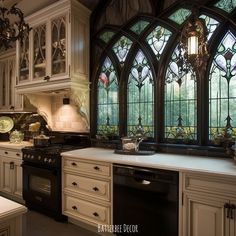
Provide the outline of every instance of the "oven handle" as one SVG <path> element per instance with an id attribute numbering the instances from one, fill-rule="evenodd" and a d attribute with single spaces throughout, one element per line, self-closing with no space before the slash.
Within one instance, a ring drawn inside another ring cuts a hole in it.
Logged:
<path id="1" fill-rule="evenodd" d="M 23 162 L 21 165 L 22 168 L 25 169 L 31 168 L 32 170 L 32 168 L 35 169 L 48 172 L 52 173 L 54 176 L 58 175 L 58 170 L 56 169 L 49 169 L 38 166 L 34 166 L 29 164 L 27 164 Z"/>

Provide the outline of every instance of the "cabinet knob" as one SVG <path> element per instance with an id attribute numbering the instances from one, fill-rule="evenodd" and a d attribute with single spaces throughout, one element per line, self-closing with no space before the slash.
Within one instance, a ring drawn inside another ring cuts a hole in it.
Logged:
<path id="1" fill-rule="evenodd" d="M 95 212 L 92 214 L 96 217 L 99 217 L 99 214 L 96 212 Z"/>
<path id="2" fill-rule="evenodd" d="M 76 206 L 72 206 L 73 211 L 74 210 L 77 210 L 77 207 Z"/>
<path id="3" fill-rule="evenodd" d="M 7 156 L 8 152 L 7 151 L 4 152 Z"/>
<path id="4" fill-rule="evenodd" d="M 72 182 L 73 187 L 74 186 L 77 186 L 77 183 L 76 182 Z"/>
<path id="5" fill-rule="evenodd" d="M 96 170 L 100 170 L 101 169 L 97 166 L 94 166 L 95 171 Z"/>
<path id="6" fill-rule="evenodd" d="M 16 156 L 20 156 L 20 153 L 16 153 Z"/>
<path id="7" fill-rule="evenodd" d="M 10 169 L 14 169 L 14 162 L 10 162 Z"/>
<path id="8" fill-rule="evenodd" d="M 78 165 L 74 162 L 72 162 L 71 164 L 72 166 L 76 166 Z"/>
<path id="9" fill-rule="evenodd" d="M 95 187 L 93 189 L 95 192 L 100 190 L 98 189 L 100 188 Z"/>
<path id="10" fill-rule="evenodd" d="M 44 79 L 45 81 L 49 81 L 50 80 L 50 76 L 45 76 Z"/>

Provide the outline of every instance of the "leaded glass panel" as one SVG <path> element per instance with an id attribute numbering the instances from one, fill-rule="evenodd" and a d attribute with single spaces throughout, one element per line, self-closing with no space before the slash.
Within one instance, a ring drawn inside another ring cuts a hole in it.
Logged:
<path id="1" fill-rule="evenodd" d="M 112 48 L 118 59 L 119 59 L 120 63 L 124 63 L 125 60 L 132 45 L 132 41 L 126 37 L 124 36 L 122 36 L 116 43 L 113 47 L 114 48 Z"/>
<path id="2" fill-rule="evenodd" d="M 106 31 L 102 33 L 102 34 L 98 37 L 106 43 L 108 43 L 112 37 L 113 37 L 115 33 L 112 31 Z"/>
<path id="3" fill-rule="evenodd" d="M 146 27 L 150 24 L 148 21 L 140 20 L 131 27 L 130 26 L 130 30 L 137 34 L 141 34 Z"/>
<path id="4" fill-rule="evenodd" d="M 118 84 L 117 73 L 109 57 L 107 57 L 104 62 L 99 77 L 97 85 L 98 96 L 97 123 L 97 134 L 104 137 L 118 135 L 118 119 L 119 113 L 118 98 Z"/>
<path id="5" fill-rule="evenodd" d="M 166 73 L 165 82 L 165 139 L 177 139 L 186 142 L 197 139 L 197 93 L 196 78 L 190 73 L 184 71 L 179 60 L 179 51 L 177 46 L 173 53 Z"/>
<path id="6" fill-rule="evenodd" d="M 228 31 L 222 40 L 218 47 L 211 66 L 209 77 L 209 139 L 216 141 L 223 137 L 231 137 L 236 135 L 236 74 L 236 36 L 231 33 L 233 32 Z"/>
<path id="7" fill-rule="evenodd" d="M 180 8 L 168 17 L 169 19 L 180 25 L 190 16 L 191 12 L 190 10 L 184 8 Z"/>
<path id="8" fill-rule="evenodd" d="M 130 136 L 136 135 L 141 133 L 148 137 L 154 137 L 154 87 L 153 76 L 148 62 L 146 58 L 141 50 L 139 50 L 135 58 L 129 75 L 127 87 L 127 135 Z"/>
<path id="9" fill-rule="evenodd" d="M 207 42 L 208 41 L 209 41 L 214 32 L 217 27 L 218 27 L 219 23 L 218 21 L 206 15 L 202 15 L 198 18 L 201 18 L 205 20 L 206 26 L 208 30 Z"/>
<path id="10" fill-rule="evenodd" d="M 216 7 L 223 10 L 228 13 L 230 13 L 235 9 L 236 5 L 236 0 L 221 0 L 219 1 L 215 4 L 213 5 Z"/>
<path id="11" fill-rule="evenodd" d="M 158 60 L 159 60 L 162 53 L 172 33 L 168 30 L 161 26 L 157 26 L 148 36 L 146 40 L 152 49 Z"/>

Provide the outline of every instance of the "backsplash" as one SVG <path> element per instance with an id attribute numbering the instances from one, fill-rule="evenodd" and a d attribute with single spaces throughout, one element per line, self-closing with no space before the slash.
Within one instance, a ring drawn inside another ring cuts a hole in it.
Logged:
<path id="1" fill-rule="evenodd" d="M 32 123 L 38 122 L 42 125 L 40 125 L 40 130 L 42 130 L 46 132 L 48 131 L 47 124 L 47 123 L 43 117 L 36 113 L 2 113 L 1 112 L 0 117 L 5 116 L 7 116 L 12 118 L 14 122 L 14 126 L 10 132 L 4 133 L 0 133 L 0 140 L 3 141 L 9 141 L 9 135 L 11 131 L 18 130 L 24 132 L 25 137 L 24 140 L 29 140 L 30 137 L 31 139 L 31 134 L 29 131 L 29 125 Z"/>

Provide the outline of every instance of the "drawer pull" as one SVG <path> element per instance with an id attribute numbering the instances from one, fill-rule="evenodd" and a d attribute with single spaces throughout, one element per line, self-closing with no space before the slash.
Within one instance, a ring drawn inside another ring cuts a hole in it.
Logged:
<path id="1" fill-rule="evenodd" d="M 16 153 L 16 156 L 20 156 L 20 153 Z"/>
<path id="2" fill-rule="evenodd" d="M 78 165 L 74 162 L 72 162 L 71 164 L 72 166 L 76 166 Z"/>
<path id="3" fill-rule="evenodd" d="M 93 189 L 95 192 L 100 190 L 98 189 L 100 188 L 95 187 Z"/>
<path id="4" fill-rule="evenodd" d="M 96 212 L 95 212 L 92 214 L 96 217 L 99 217 L 99 214 Z"/>
<path id="5" fill-rule="evenodd" d="M 95 171 L 96 170 L 100 170 L 101 169 L 97 166 L 94 166 Z"/>
<path id="6" fill-rule="evenodd" d="M 6 151 L 3 153 L 8 154 L 8 152 Z"/>
<path id="7" fill-rule="evenodd" d="M 235 209 L 235 205 L 233 204 L 231 204 L 230 209 L 230 219 L 234 219 L 234 215 L 236 215 L 234 213 Z"/>
<path id="8" fill-rule="evenodd" d="M 10 162 L 10 169 L 14 169 L 14 162 Z"/>
<path id="9" fill-rule="evenodd" d="M 230 205 L 231 204 L 225 203 L 224 207 L 226 210 L 226 218 L 229 218 L 230 210 Z"/>
<path id="10" fill-rule="evenodd" d="M 74 186 L 77 186 L 77 183 L 76 182 L 72 182 L 73 187 Z"/>
<path id="11" fill-rule="evenodd" d="M 73 211 L 74 210 L 77 210 L 77 207 L 76 206 L 72 206 Z"/>

